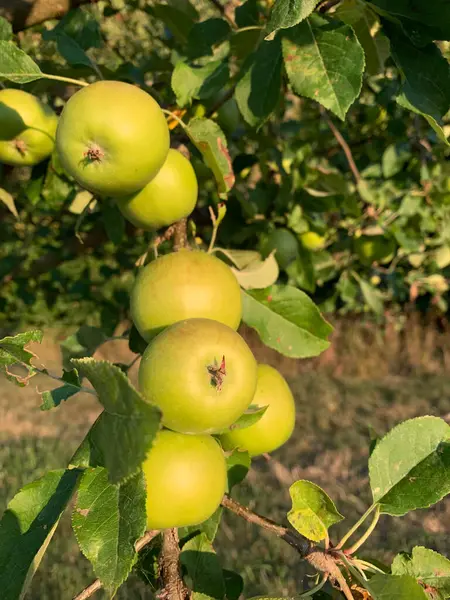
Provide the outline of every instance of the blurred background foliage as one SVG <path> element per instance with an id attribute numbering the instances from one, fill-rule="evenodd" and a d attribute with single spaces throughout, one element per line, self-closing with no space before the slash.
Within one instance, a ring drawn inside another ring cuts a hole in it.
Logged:
<path id="1" fill-rule="evenodd" d="M 265 255 L 275 248 L 281 279 L 307 291 L 326 313 L 369 313 L 378 317 L 387 313 L 402 316 L 405 306 L 447 314 L 450 267 L 450 171 L 448 146 L 422 117 L 401 107 L 395 99 L 401 85 L 400 74 L 386 51 L 389 41 L 378 31 L 376 61 L 368 65 L 360 98 L 351 107 L 344 123 L 327 115 L 315 101 L 293 95 L 286 80 L 271 118 L 256 129 L 246 124 L 232 95 L 239 67 L 261 38 L 261 24 L 270 12 L 270 2 L 249 0 L 235 9 L 236 28 L 231 35 L 229 17 L 212 4 L 179 0 L 166 4 L 118 0 L 85 5 L 69 13 L 60 21 L 48 21 L 17 33 L 16 41 L 46 72 L 73 77 L 112 78 L 136 83 L 153 94 L 166 109 L 178 109 L 183 117 L 211 115 L 225 131 L 237 183 L 228 195 L 227 213 L 219 231 L 218 246 L 259 250 Z M 136 260 L 146 251 L 153 235 L 125 224 L 116 207 L 109 201 L 98 202 L 67 177 L 54 157 L 32 169 L 1 167 L 0 214 L 0 327 L 9 332 L 25 323 L 43 326 L 49 323 L 104 325 L 110 331 L 128 314 L 128 290 L 133 280 Z M 193 147 L 188 145 L 200 186 L 199 203 L 193 214 L 190 232 L 201 247 L 209 242 L 212 228 L 208 208 L 220 202 L 213 174 Z M 44 79 L 23 87 L 44 97 L 58 112 L 76 88 Z M 336 14 L 348 22 L 353 0 L 346 0 Z M 173 145 L 187 144 L 179 128 L 172 132 Z M 177 76 L 189 82 L 191 93 L 177 85 Z M 6 207 L 13 197 L 18 217 Z M 443 133 L 449 133 L 450 127 L 444 118 Z M 201 85 L 194 78 L 203 70 Z"/>

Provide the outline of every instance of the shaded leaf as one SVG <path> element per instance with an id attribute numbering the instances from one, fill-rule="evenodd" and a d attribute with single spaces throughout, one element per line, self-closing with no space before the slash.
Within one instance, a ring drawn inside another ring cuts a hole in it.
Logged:
<path id="1" fill-rule="evenodd" d="M 207 539 L 211 542 L 213 542 L 216 536 L 220 523 L 223 509 L 220 507 L 218 507 L 211 517 L 202 523 L 194 526 L 190 526 L 179 528 L 179 533 L 180 539 L 187 537 L 190 537 L 194 534 L 198 535 L 202 533 L 206 535 Z"/>
<path id="2" fill-rule="evenodd" d="M 103 222 L 109 239 L 116 245 L 120 244 L 125 233 L 125 220 L 115 201 L 111 200 L 104 200 L 101 204 Z"/>
<path id="3" fill-rule="evenodd" d="M 288 31 L 283 39 L 283 53 L 286 70 L 292 87 L 297 94 L 316 100 L 343 120 L 350 106 L 360 93 L 365 62 L 363 50 L 352 28 L 339 22 L 330 22 L 316 15 L 314 15 Z"/>
<path id="4" fill-rule="evenodd" d="M 229 72 L 228 65 L 222 61 L 214 61 L 209 63 L 202 67 L 193 67 L 182 61 L 178 61 L 172 73 L 171 84 L 177 99 L 177 105 L 181 107 L 191 104 L 193 99 L 206 99 L 220 92 L 223 87 L 227 84 L 229 77 Z"/>
<path id="5" fill-rule="evenodd" d="M 328 337 L 332 330 L 331 326 L 325 321 L 317 307 L 305 293 L 295 288 L 288 286 L 273 286 L 264 290 L 242 292 L 243 300 L 243 320 L 246 324 L 255 329 L 265 344 L 286 356 L 300 358 L 315 356 L 327 349 L 329 345 Z"/>
<path id="6" fill-rule="evenodd" d="M 78 469 L 65 470 L 48 471 L 45 476 L 32 483 L 27 485 L 18 492 L 10 502 L 0 522 L 0 584 L 2 600 L 19 600 L 23 597 L 40 563 L 63 512 L 72 498 L 82 471 Z"/>
<path id="7" fill-rule="evenodd" d="M 4 18 L 0 16 L 0 41 L 10 41 L 12 38 L 13 33 L 12 29 L 12 25 Z"/>
<path id="8" fill-rule="evenodd" d="M 450 142 L 447 138 L 442 126 L 441 122 L 437 120 L 430 115 L 423 112 L 411 104 L 403 93 L 396 97 L 397 103 L 404 108 L 412 111 L 426 119 L 426 120 L 435 132 L 440 140 L 450 147 Z"/>
<path id="9" fill-rule="evenodd" d="M 144 534 L 146 523 L 146 511 L 145 507 L 146 489 L 144 475 L 141 473 L 119 486 L 109 484 L 107 471 L 102 468 L 85 470 L 79 486 L 76 503 L 72 516 L 72 526 L 81 550 L 92 564 L 96 575 L 100 580 L 104 588 L 112 595 L 127 577 L 137 557 L 134 547 L 136 540 Z"/>
<path id="10" fill-rule="evenodd" d="M 193 118 L 189 123 L 187 127 L 187 133 L 192 142 L 202 154 L 207 165 L 213 172 L 217 182 L 219 193 L 226 194 L 233 187 L 235 180 L 234 174 L 225 136 L 219 126 L 213 121 L 209 119 L 197 118 Z"/>
<path id="11" fill-rule="evenodd" d="M 187 53 L 190 59 L 195 59 L 200 57 L 213 55 L 213 48 L 225 40 L 230 33 L 230 26 L 224 19 L 218 18 L 211 18 L 194 24 L 189 31 Z"/>
<path id="12" fill-rule="evenodd" d="M 75 466 L 105 466 L 111 483 L 118 483 L 127 479 L 138 472 L 160 427 L 161 414 L 158 408 L 148 403 L 134 387 L 121 369 L 105 361 L 96 361 L 91 358 L 71 360 L 81 374 L 87 377 L 98 394 L 99 400 L 105 409 L 91 428 L 86 439 L 72 460 Z"/>
<path id="13" fill-rule="evenodd" d="M 66 384 L 49 391 L 40 392 L 42 403 L 40 407 L 41 410 L 50 410 L 58 406 L 61 402 L 66 400 L 79 392 L 81 387 L 81 383 L 76 368 L 69 371 L 64 370 L 62 377 Z"/>
<path id="14" fill-rule="evenodd" d="M 80 327 L 78 331 L 65 339 L 60 345 L 63 359 L 63 364 L 68 371 L 72 368 L 71 361 L 72 358 L 82 358 L 94 354 L 95 350 L 108 339 L 104 332 L 100 328 L 84 325 Z"/>
<path id="15" fill-rule="evenodd" d="M 183 546 L 180 557 L 181 564 L 186 568 L 190 581 L 190 587 L 195 594 L 202 594 L 210 598 L 217 600 L 222 600 L 225 596 L 225 583 L 223 577 L 221 565 L 212 545 L 205 534 L 201 534 L 191 539 Z"/>
<path id="16" fill-rule="evenodd" d="M 223 571 L 223 575 L 225 586 L 225 593 L 227 600 L 239 600 L 244 588 L 244 582 L 242 576 L 235 572 L 225 569 Z"/>
<path id="17" fill-rule="evenodd" d="M 228 477 L 228 488 L 227 493 L 231 492 L 232 488 L 242 482 L 245 478 L 251 466 L 251 459 L 248 452 L 236 449 L 226 458 Z"/>
<path id="18" fill-rule="evenodd" d="M 374 501 L 380 504 L 381 512 L 397 516 L 401 516 L 412 510 L 429 507 L 441 499 L 450 492 L 450 426 L 444 421 L 436 417 L 427 416 L 406 421 L 397 426 L 378 442 L 369 460 L 370 483 Z"/>
<path id="19" fill-rule="evenodd" d="M 275 109 L 279 99 L 281 88 L 282 58 L 281 41 L 277 36 L 273 41 L 262 41 L 256 50 L 248 59 L 243 67 L 244 75 L 236 86 L 235 97 L 240 111 L 247 123 L 253 127 L 259 127 L 264 123 Z"/>
<path id="20" fill-rule="evenodd" d="M 292 484 L 289 491 L 292 499 L 292 509 L 288 512 L 287 517 L 292 526 L 300 533 L 309 539 L 318 542 L 327 537 L 329 527 L 340 521 L 344 518 L 337 510 L 333 502 L 325 492 L 320 487 L 313 483 L 305 480 L 300 480 Z"/>
<path id="21" fill-rule="evenodd" d="M 373 286 L 362 278 L 358 277 L 358 281 L 362 294 L 364 298 L 365 302 L 368 306 L 375 314 L 379 315 L 383 314 L 384 309 L 384 305 L 382 297 L 380 292 Z"/>
<path id="22" fill-rule="evenodd" d="M 176 7 L 168 4 L 157 4 L 147 8 L 151 12 L 167 26 L 177 41 L 183 44 L 187 43 L 189 34 L 195 22 L 195 18 L 193 14 L 189 14 L 184 10 L 180 10 L 179 6 Z"/>
<path id="23" fill-rule="evenodd" d="M 30 57 L 11 42 L 7 41 L 0 41 L 0 80 L 5 79 L 21 84 L 27 83 L 45 77 L 38 66 Z"/>
<path id="24" fill-rule="evenodd" d="M 239 418 L 239 419 L 228 428 L 219 433 L 223 433 L 227 431 L 233 431 L 237 429 L 243 429 L 248 427 L 258 422 L 263 416 L 267 410 L 268 406 L 260 407 L 256 407 L 250 406 Z"/>

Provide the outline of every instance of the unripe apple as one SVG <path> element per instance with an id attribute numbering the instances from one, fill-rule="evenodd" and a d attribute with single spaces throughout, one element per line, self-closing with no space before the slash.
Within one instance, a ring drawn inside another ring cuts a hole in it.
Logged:
<path id="1" fill-rule="evenodd" d="M 285 228 L 277 228 L 270 233 L 267 237 L 262 240 L 261 245 L 261 251 L 264 257 L 268 256 L 273 250 L 276 250 L 275 257 L 281 269 L 285 270 L 298 256 L 298 241 L 295 235 L 289 230 Z"/>
<path id="2" fill-rule="evenodd" d="M 83 187 L 98 195 L 121 196 L 134 193 L 141 189 L 156 175 L 166 159 L 169 148 L 169 130 L 164 115 L 156 101 L 147 93 L 135 86 L 117 81 L 99 81 L 82 89 L 73 95 L 67 103 L 61 115 L 56 134 L 56 145 L 63 167 Z"/>
<path id="3" fill-rule="evenodd" d="M 145 475 L 147 491 L 146 508 L 148 529 L 164 529 L 195 525 L 201 523 L 210 517 L 219 506 L 226 489 L 227 473 L 225 458 L 219 444 L 212 437 L 203 435 L 185 435 L 162 429 L 158 434 L 143 465 L 143 471 Z"/>
<path id="4" fill-rule="evenodd" d="M 196 317 L 212 319 L 236 329 L 238 328 L 242 314 L 242 304 L 240 288 L 235 276 L 229 267 L 219 259 L 207 253 L 199 251 L 183 250 L 162 256 L 141 269 L 131 293 L 131 313 L 132 319 L 141 336 L 148 341 L 166 327 L 182 320 Z"/>
<path id="5" fill-rule="evenodd" d="M 49 156 L 53 151 L 58 118 L 50 107 L 42 102 L 36 97 L 24 91 L 15 89 L 2 89 L 0 93 L 0 162 L 15 166 L 34 166 Z"/>
<path id="6" fill-rule="evenodd" d="M 231 328 L 216 321 L 208 319 L 188 319 L 171 326 L 157 336 L 149 345 L 143 355 L 139 370 L 139 386 L 144 396 L 151 402 L 160 407 L 164 426 L 175 431 L 194 434 L 219 432 L 234 423 L 247 408 L 251 402 L 255 393 L 257 366 L 254 356 L 243 338 Z"/>
<path id="7" fill-rule="evenodd" d="M 149 230 L 153 230 L 170 225 L 179 220 L 188 216 L 194 208 L 197 201 L 198 185 L 195 172 L 189 160 L 176 150 L 170 148 L 165 162 L 154 178 L 141 190 L 132 195 L 117 199 L 117 204 L 123 215 L 136 226 Z"/>
<path id="8" fill-rule="evenodd" d="M 300 235 L 300 239 L 303 246 L 308 250 L 315 251 L 323 248 L 325 243 L 325 238 L 316 232 L 314 231 L 308 231 Z"/>
<path id="9" fill-rule="evenodd" d="M 295 426 L 295 402 L 291 391 L 285 379 L 277 370 L 266 364 L 258 364 L 256 392 L 251 405 L 269 406 L 260 420 L 246 428 L 233 430 L 221 436 L 221 442 L 225 450 L 231 450 L 237 448 L 248 451 L 251 456 L 271 452 L 281 446 L 290 438 Z"/>

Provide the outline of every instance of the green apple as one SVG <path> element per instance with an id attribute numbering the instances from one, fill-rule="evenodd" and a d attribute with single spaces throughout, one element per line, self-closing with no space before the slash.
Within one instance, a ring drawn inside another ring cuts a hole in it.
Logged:
<path id="1" fill-rule="evenodd" d="M 0 162 L 15 166 L 34 166 L 49 156 L 53 151 L 58 118 L 51 108 L 36 97 L 24 91 L 15 89 L 2 89 L 0 93 Z"/>
<path id="2" fill-rule="evenodd" d="M 224 455 L 217 441 L 207 435 L 186 435 L 162 429 L 158 434 L 143 464 L 143 471 L 146 479 L 147 495 L 146 501 L 147 529 L 164 529 L 195 525 L 201 523 L 210 517 L 218 507 L 226 490 L 227 480 L 227 470 Z"/>
<path id="3" fill-rule="evenodd" d="M 281 269 L 284 270 L 298 257 L 298 241 L 295 235 L 289 230 L 285 228 L 276 228 L 267 237 L 262 240 L 260 249 L 264 257 L 268 256 L 273 250 L 276 250 L 275 257 Z"/>
<path id="4" fill-rule="evenodd" d="M 257 385 L 255 395 L 252 401 L 252 405 L 269 406 L 259 421 L 246 428 L 233 430 L 221 436 L 221 442 L 225 450 L 232 450 L 236 448 L 248 451 L 251 456 L 271 452 L 281 446 L 290 438 L 295 426 L 295 402 L 289 386 L 281 374 L 274 368 L 265 364 L 258 364 Z"/>
<path id="5" fill-rule="evenodd" d="M 354 250 L 362 263 L 369 266 L 374 262 L 383 263 L 390 262 L 394 257 L 396 250 L 396 244 L 393 238 L 383 235 L 375 235 L 371 236 L 367 235 L 363 235 L 354 239 Z"/>
<path id="6" fill-rule="evenodd" d="M 159 406 L 163 413 L 162 422 L 167 428 L 183 433 L 198 434 L 219 432 L 234 423 L 247 408 L 253 399 L 256 386 L 257 366 L 254 356 L 246 343 L 239 334 L 229 327 L 211 319 L 188 319 L 171 326 L 157 336 L 149 345 L 143 355 L 139 370 L 139 387 L 145 397 L 151 402 Z"/>
<path id="7" fill-rule="evenodd" d="M 214 319 L 237 330 L 242 316 L 242 304 L 240 288 L 235 276 L 226 264 L 211 254 L 199 251 L 182 250 L 161 257 L 141 268 L 131 294 L 131 313 L 132 319 L 141 336 L 148 341 L 166 327 L 182 320 L 196 317 Z"/>
<path id="8" fill-rule="evenodd" d="M 170 225 L 179 220 L 188 216 L 194 208 L 197 201 L 198 185 L 195 172 L 189 160 L 176 150 L 170 149 L 165 162 L 154 178 L 141 190 L 132 195 L 117 199 L 117 205 L 125 217 L 136 226 L 149 230 L 153 230 Z"/>
<path id="9" fill-rule="evenodd" d="M 300 239 L 303 246 L 307 249 L 311 251 L 315 251 L 323 248 L 325 243 L 325 238 L 316 232 L 312 231 L 308 231 L 300 235 Z"/>
<path id="10" fill-rule="evenodd" d="M 143 188 L 154 177 L 165 162 L 169 148 L 169 130 L 164 115 L 156 101 L 147 93 L 135 86 L 117 81 L 99 81 L 82 89 L 73 95 L 67 103 L 61 115 L 56 134 L 56 146 L 63 167 L 81 186 L 98 195 L 117 196 L 132 194 Z"/>

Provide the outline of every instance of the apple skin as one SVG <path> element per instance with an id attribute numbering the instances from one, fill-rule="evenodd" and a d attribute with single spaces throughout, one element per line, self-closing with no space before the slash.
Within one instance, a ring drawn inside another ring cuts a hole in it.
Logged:
<path id="1" fill-rule="evenodd" d="M 300 239 L 303 246 L 307 249 L 311 251 L 315 251 L 323 248 L 325 244 L 325 238 L 316 232 L 312 231 L 308 231 L 300 235 Z"/>
<path id="2" fill-rule="evenodd" d="M 285 228 L 277 228 L 270 233 L 261 243 L 261 251 L 264 257 L 268 256 L 273 250 L 276 250 L 275 257 L 281 269 L 284 270 L 298 257 L 298 241 L 295 235 L 289 230 Z"/>
<path id="3" fill-rule="evenodd" d="M 396 244 L 394 239 L 390 237 L 382 235 L 375 235 L 371 236 L 367 235 L 363 235 L 354 239 L 354 250 L 363 265 L 369 266 L 375 262 L 382 263 L 387 263 L 391 261 L 395 255 L 396 249 Z"/>
<path id="4" fill-rule="evenodd" d="M 0 162 L 13 166 L 34 166 L 49 156 L 53 151 L 58 118 L 51 108 L 36 97 L 24 91 L 15 89 L 2 89 L 0 93 Z"/>
<path id="5" fill-rule="evenodd" d="M 266 411 L 259 421 L 246 428 L 228 432 L 220 437 L 222 445 L 225 450 L 232 450 L 236 448 L 248 451 L 251 456 L 272 452 L 281 446 L 290 438 L 295 426 L 295 402 L 291 391 L 285 379 L 277 370 L 267 364 L 259 364 L 258 369 L 256 393 L 251 403 L 261 407 L 268 406 Z"/>
<path id="6" fill-rule="evenodd" d="M 227 487 L 227 471 L 225 458 L 222 450 L 216 440 L 210 436 L 196 435 L 187 436 L 167 430 L 161 430 L 142 465 L 146 480 L 147 494 L 146 504 L 148 529 L 164 529 L 196 525 L 208 519 L 219 506 Z"/>
<path id="7" fill-rule="evenodd" d="M 115 81 L 98 81 L 82 89 L 73 95 L 67 103 L 61 115 L 56 134 L 56 147 L 63 167 L 82 187 L 101 196 L 121 196 L 134 193 L 143 188 L 156 175 L 166 159 L 169 148 L 169 130 L 163 113 L 157 102 L 147 93 L 132 84 Z"/>
<path id="8" fill-rule="evenodd" d="M 255 392 L 257 376 L 257 363 L 249 347 L 240 335 L 228 326 L 209 319 L 188 319 L 170 327 L 156 337 L 145 350 L 139 368 L 139 388 L 147 400 L 157 405 L 162 411 L 162 422 L 165 427 L 181 433 L 192 434 L 216 433 L 228 427 L 237 420 L 250 404 Z M 210 370 L 220 367 L 224 356 L 225 362 L 225 374 L 220 385 Z"/>
<path id="9" fill-rule="evenodd" d="M 135 226 L 151 231 L 170 225 L 177 221 L 186 217 L 192 212 L 197 201 L 198 191 L 198 185 L 195 172 L 189 160 L 176 150 L 170 148 L 165 162 L 154 178 L 141 190 L 129 196 L 117 199 L 117 204 L 123 215 Z"/>
<path id="10" fill-rule="evenodd" d="M 148 341 L 165 328 L 179 321 L 191 318 L 203 318 L 214 319 L 237 330 L 242 316 L 242 303 L 240 287 L 232 271 L 224 262 L 212 255 L 201 251 L 183 250 L 162 256 L 141 268 L 131 293 L 130 303 L 132 320 L 142 337 Z"/>

